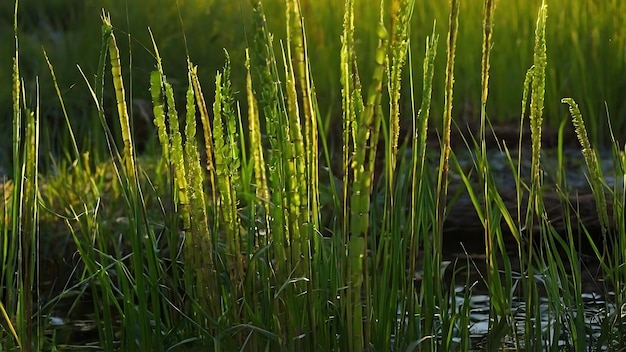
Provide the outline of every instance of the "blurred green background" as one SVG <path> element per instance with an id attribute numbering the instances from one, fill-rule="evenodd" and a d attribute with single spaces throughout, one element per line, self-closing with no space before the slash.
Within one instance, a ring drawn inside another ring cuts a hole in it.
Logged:
<path id="1" fill-rule="evenodd" d="M 191 60 L 198 65 L 206 98 L 211 100 L 215 72 L 224 65 L 224 48 L 228 49 L 232 61 L 235 90 L 244 91 L 244 51 L 251 22 L 251 6 L 248 0 L 178 0 L 178 6 L 175 0 L 20 0 L 18 15 L 21 75 L 25 78 L 26 97 L 34 108 L 37 77 L 40 85 L 39 96 L 42 120 L 42 154 L 62 154 L 69 144 L 61 109 L 43 53 L 45 49 L 53 66 L 73 126 L 83 150 L 103 148 L 101 127 L 94 113 L 95 107 L 76 65 L 81 67 L 92 84 L 97 67 L 101 42 L 101 9 L 110 12 L 121 53 L 124 79 L 136 119 L 136 133 L 146 133 L 138 126 L 149 124 L 141 115 L 144 107 L 149 111 L 149 75 L 156 65 L 147 27 L 151 28 L 163 59 L 165 71 L 180 97 L 186 87 L 185 35 Z M 589 1 L 585 0 L 558 1 L 548 1 L 548 60 L 545 117 L 547 125 L 554 127 L 568 117 L 567 108 L 560 103 L 561 97 L 573 97 L 580 105 L 593 139 L 600 143 L 608 139 L 607 110 L 610 115 L 613 129 L 620 138 L 626 135 L 626 0 Z M 541 0 L 508 0 L 497 2 L 490 80 L 489 115 L 494 123 L 518 124 L 524 76 L 532 61 L 535 19 Z M 302 0 L 313 75 L 323 115 L 330 130 L 339 129 L 341 124 L 339 57 L 343 2 L 335 0 Z M 476 119 L 479 111 L 482 26 L 482 1 L 462 1 L 456 63 L 455 107 L 456 121 L 462 124 Z M 416 94 L 420 96 L 423 52 L 426 35 L 430 35 L 435 19 L 439 40 L 432 113 L 436 124 L 442 114 L 448 0 L 416 2 L 413 18 L 411 50 Z M 11 62 L 15 51 L 13 36 L 13 1 L 0 1 L 0 81 L 0 111 L 2 115 L 0 133 L 0 165 L 10 163 L 11 119 Z M 379 8 L 377 0 L 357 1 L 356 32 L 359 67 L 364 85 L 369 81 L 376 41 L 375 30 Z M 276 0 L 265 0 L 264 5 L 278 51 L 285 36 L 283 2 Z M 407 89 L 404 102 L 403 126 L 410 127 L 410 99 Z M 110 120 L 116 118 L 114 110 L 108 108 Z M 107 101 L 112 104 L 113 92 L 109 89 Z M 403 84 L 409 86 L 408 71 Z M 244 103 L 244 95 L 239 93 L 238 98 Z"/>

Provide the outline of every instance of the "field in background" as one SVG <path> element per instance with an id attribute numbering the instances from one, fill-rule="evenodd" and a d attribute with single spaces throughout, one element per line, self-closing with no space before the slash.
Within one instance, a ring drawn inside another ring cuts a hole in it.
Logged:
<path id="1" fill-rule="evenodd" d="M 179 54 L 185 50 L 176 2 L 167 0 L 154 0 L 147 10 L 143 1 L 41 1 L 25 0 L 20 3 L 20 23 L 22 62 L 27 87 L 34 92 L 35 77 L 39 77 L 41 101 L 46 103 L 42 115 L 57 126 L 64 120 L 52 84 L 52 80 L 42 52 L 44 47 L 53 65 L 80 143 L 95 144 L 85 135 L 93 135 L 95 117 L 88 93 L 80 88 L 83 80 L 75 65 L 79 64 L 88 76 L 94 76 L 98 61 L 100 28 L 98 14 L 105 7 L 117 20 L 115 25 L 120 34 L 119 44 L 122 51 L 122 63 L 133 69 L 124 71 L 126 78 L 132 75 L 132 96 L 139 104 L 150 101 L 148 90 L 149 73 L 154 69 L 154 55 L 147 28 L 153 31 L 174 87 L 184 87 L 186 64 Z M 589 133 L 593 141 L 608 142 L 606 114 L 610 114 L 613 131 L 619 136 L 626 136 L 626 103 L 621 92 L 626 91 L 626 28 L 623 24 L 626 3 L 618 0 L 595 2 L 576 0 L 567 2 L 548 1 L 551 11 L 546 37 L 549 49 L 546 94 L 545 118 L 549 127 L 556 128 L 568 115 L 559 101 L 562 96 L 577 97 L 589 122 Z M 199 76 L 209 82 L 224 62 L 223 48 L 228 48 L 233 65 L 233 84 L 236 91 L 244 90 L 244 49 L 251 39 L 251 6 L 248 1 L 215 0 L 203 1 L 179 1 L 181 16 L 191 58 L 199 64 Z M 491 102 L 487 112 L 494 123 L 517 123 L 524 75 L 532 63 L 532 38 L 539 1 L 498 1 L 491 66 Z M 302 0 L 312 71 L 314 75 L 322 114 L 327 119 L 341 114 L 339 57 L 343 1 Z M 465 1 L 460 4 L 458 50 L 455 92 L 455 118 L 459 124 L 469 121 L 476 122 L 479 111 L 480 56 L 482 3 L 474 1 Z M 377 1 L 359 1 L 355 3 L 357 59 L 366 84 L 373 68 L 371 61 L 376 45 Z M 426 36 L 430 34 L 435 20 L 438 33 L 444 33 L 447 25 L 448 1 L 418 1 L 415 6 L 411 28 L 411 53 L 415 59 L 422 55 Z M 444 47 L 439 45 L 433 89 L 434 126 L 441 125 L 445 60 Z M 12 1 L 4 1 L 0 6 L 0 53 L 12 52 Z M 271 0 L 264 4 L 277 43 L 285 38 L 284 20 L 284 6 L 281 1 Z M 11 95 L 8 84 L 0 87 L 0 115 L 9 115 Z M 5 58 L 0 63 L 0 81 L 10 81 L 10 60 Z M 59 156 L 57 137 L 44 134 L 43 144 Z M 420 60 L 413 60 L 417 88 L 421 85 L 422 69 Z M 402 123 L 409 128 L 408 103 L 403 97 Z M 10 164 L 9 155 L 3 152 L 0 156 L 0 165 Z M 3 141 L 10 140 L 8 125 L 0 133 Z M 327 127 L 339 131 L 339 125 L 326 123 Z M 100 149 L 104 142 L 100 139 L 95 146 Z M 4 141 L 2 150 L 9 150 Z M 127 51 L 129 41 L 133 52 Z"/>

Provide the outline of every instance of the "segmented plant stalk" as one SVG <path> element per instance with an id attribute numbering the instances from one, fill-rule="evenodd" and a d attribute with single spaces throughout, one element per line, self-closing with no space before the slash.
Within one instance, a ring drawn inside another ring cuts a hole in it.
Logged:
<path id="1" fill-rule="evenodd" d="M 123 182 L 124 191 L 127 200 L 130 240 L 133 254 L 131 258 L 135 281 L 132 285 L 122 284 L 122 290 L 127 294 L 136 295 L 137 303 L 132 309 L 128 299 L 125 303 L 125 325 L 127 332 L 139 330 L 139 338 L 137 343 L 142 346 L 150 344 L 161 346 L 161 334 L 154 341 L 150 337 L 154 328 L 148 318 L 148 314 L 157 321 L 161 320 L 160 309 L 156 291 L 151 289 L 149 283 L 156 283 L 156 278 L 160 274 L 157 269 L 156 254 L 152 250 L 155 240 L 154 235 L 150 227 L 142 220 L 146 218 L 145 210 L 136 172 L 135 159 L 130 122 L 128 113 L 122 76 L 119 51 L 109 16 L 102 11 L 103 37 L 108 37 L 108 44 L 113 82 L 116 94 L 116 100 L 122 137 L 124 145 L 123 160 L 123 171 L 120 178 Z M 144 266 L 148 267 L 149 277 L 144 276 Z M 149 301 L 155 302 L 156 305 L 149 308 Z"/>
<path id="2" fill-rule="evenodd" d="M 299 1 L 293 1 L 293 6 L 294 12 L 292 16 L 292 22 L 293 28 L 291 32 L 293 35 L 290 41 L 294 46 L 295 75 L 298 82 L 298 86 L 302 100 L 302 108 L 304 115 L 306 155 L 307 175 L 309 188 L 308 193 L 307 202 L 310 212 L 307 220 L 313 226 L 310 230 L 314 230 L 318 227 L 319 217 L 319 177 L 318 136 L 317 117 L 315 111 L 317 100 L 314 90 L 312 88 L 312 79 L 309 67 L 308 54 L 304 28 Z"/>
<path id="3" fill-rule="evenodd" d="M 180 126 L 174 98 L 173 88 L 164 75 L 161 75 L 166 99 L 168 125 L 170 126 L 169 130 L 170 150 L 170 167 L 175 172 L 174 185 L 177 190 L 177 208 L 182 220 L 183 231 L 187 231 L 191 227 L 190 220 L 189 201 L 187 193 L 187 183 L 186 170 L 184 161 L 184 157 L 182 137 L 178 127 Z"/>
<path id="4" fill-rule="evenodd" d="M 252 185 L 255 192 L 255 197 L 251 204 L 252 210 L 250 211 L 254 222 L 254 227 L 249 230 L 253 232 L 252 243 L 248 247 L 251 252 L 257 255 L 261 248 L 266 248 L 269 243 L 270 233 L 270 199 L 263 148 L 258 106 L 255 96 L 250 68 L 249 48 L 245 49 L 246 85 L 246 95 L 248 106 L 248 135 L 250 140 L 249 144 L 253 178 Z M 269 275 L 267 268 L 261 261 L 269 260 L 270 256 L 266 252 L 257 260 L 251 259 L 247 271 L 258 273 L 258 275 L 248 276 L 245 291 L 249 314 L 256 317 L 269 316 L 263 312 L 272 311 L 266 301 L 270 294 L 268 287 L 272 284 L 266 279 Z M 265 294 L 260 295 L 256 294 L 265 290 Z"/>
<path id="5" fill-rule="evenodd" d="M 354 110 L 356 119 L 352 127 L 352 134 L 354 138 L 351 167 L 353 178 L 350 202 L 350 225 L 348 251 L 348 267 L 347 276 L 349 280 L 348 300 L 347 307 L 348 311 L 349 337 L 350 348 L 354 350 L 362 350 L 366 341 L 368 341 L 367 331 L 362 324 L 365 318 L 365 325 L 369 326 L 367 318 L 363 316 L 363 309 L 367 310 L 368 302 L 361 302 L 361 294 L 363 282 L 367 277 L 367 265 L 362 265 L 367 255 L 367 237 L 369 232 L 370 200 L 372 189 L 372 181 L 380 126 L 382 119 L 381 103 L 383 78 L 387 61 L 388 34 L 383 22 L 383 2 L 380 6 L 380 19 L 377 30 L 378 40 L 378 45 L 375 55 L 375 66 L 371 85 L 368 92 L 364 109 L 359 106 L 358 97 L 353 97 L 356 101 L 350 102 Z M 356 79 L 355 88 L 359 85 Z M 352 93 L 361 91 L 356 89 Z"/>
<path id="6" fill-rule="evenodd" d="M 343 219 L 342 226 L 342 233 L 344 237 L 344 243 L 347 243 L 349 239 L 349 218 L 348 207 L 349 201 L 348 192 L 348 188 L 350 177 L 350 165 L 349 161 L 351 156 L 352 134 L 356 119 L 355 100 L 360 98 L 360 95 L 355 95 L 356 87 L 352 84 L 358 77 L 354 48 L 354 0 L 346 0 L 344 6 L 343 29 L 343 33 L 341 37 L 342 45 L 340 55 L 341 64 L 340 65 L 342 92 L 342 169 L 343 173 L 342 178 Z"/>
<path id="7" fill-rule="evenodd" d="M 233 108 L 233 98 L 230 79 L 230 64 L 228 59 L 223 72 L 216 75 L 216 89 L 213 110 L 214 115 L 213 130 L 215 153 L 216 178 L 219 191 L 219 197 L 222 223 L 227 246 L 228 265 L 232 292 L 235 300 L 242 297 L 242 287 L 244 280 L 244 266 L 241 245 L 240 222 L 237 212 L 238 203 L 236 190 L 238 185 L 240 164 L 237 143 L 236 117 Z"/>
<path id="8" fill-rule="evenodd" d="M 355 99 L 359 98 L 355 93 L 354 81 L 359 78 L 356 69 L 354 47 L 354 0 L 346 0 L 344 6 L 342 45 L 340 55 L 340 65 L 342 92 L 342 169 L 343 173 L 342 180 L 343 217 L 342 226 L 343 244 L 350 243 L 348 257 L 342 258 L 342 270 L 339 276 L 340 286 L 353 285 L 359 280 L 359 275 L 362 271 L 362 257 L 358 254 L 361 250 L 358 246 L 366 247 L 365 241 L 355 236 L 354 242 L 351 242 L 349 229 L 351 218 L 349 214 L 349 200 L 348 196 L 350 179 L 350 162 L 352 141 L 356 118 Z M 353 350 L 362 349 L 362 325 L 361 320 L 362 314 L 358 307 L 358 302 L 353 302 L 354 295 L 350 292 L 346 292 L 343 299 L 338 301 L 342 304 L 341 308 L 344 313 L 347 333 L 348 349 Z M 351 262 L 348 258 L 353 252 L 355 257 Z M 357 271 L 354 278 L 349 276 L 353 271 Z M 354 322 L 358 323 L 357 327 L 353 327 Z"/>
<path id="9" fill-rule="evenodd" d="M 151 32 L 150 33 L 157 62 L 157 70 L 152 72 L 150 76 L 150 89 L 153 106 L 154 123 L 157 128 L 157 134 L 162 150 L 161 160 L 169 167 L 170 163 L 170 152 L 168 134 L 165 121 L 165 106 L 162 98 L 164 94 L 164 77 L 161 58 L 158 49 Z"/>
<path id="10" fill-rule="evenodd" d="M 254 95 L 252 84 L 252 79 L 250 71 L 250 60 L 248 50 L 246 50 L 246 60 L 245 64 L 247 72 L 246 81 L 246 90 L 248 102 L 248 121 L 250 136 L 251 155 L 254 171 L 256 199 L 257 204 L 264 209 L 264 217 L 262 223 L 267 226 L 263 231 L 268 231 L 272 230 L 269 226 L 270 222 L 270 191 L 269 191 L 264 157 L 259 117 L 258 104 Z M 260 238 L 261 242 L 257 242 L 257 246 L 266 246 L 269 234 L 267 233 Z"/>
<path id="11" fill-rule="evenodd" d="M 293 85 L 287 80 L 288 97 L 293 96 L 296 107 L 300 97 L 305 131 L 302 136 L 299 115 L 297 121 L 293 121 L 294 115 L 290 114 L 291 137 L 295 147 L 296 155 L 294 159 L 296 163 L 297 177 L 301 180 L 299 189 L 301 200 L 299 220 L 301 233 L 299 241 L 294 244 L 299 246 L 299 255 L 302 259 L 299 265 L 299 271 L 309 278 L 307 282 L 307 292 L 313 292 L 316 278 L 312 269 L 312 247 L 319 221 L 319 207 L 318 154 L 317 117 L 314 111 L 315 98 L 311 86 L 311 81 L 303 20 L 299 1 L 289 0 L 286 7 L 288 51 L 290 77 L 293 81 Z M 316 315 L 316 303 L 311 295 L 307 295 L 309 327 L 312 341 L 316 341 L 317 332 Z M 319 322 L 323 324 L 323 318 Z"/>
<path id="12" fill-rule="evenodd" d="M 169 147 L 169 143 L 167 131 L 165 123 L 165 110 L 162 97 L 163 95 L 163 84 L 162 77 L 159 71 L 152 71 L 150 78 L 150 88 L 153 105 L 154 123 L 157 128 L 157 134 L 162 149 L 161 160 L 168 166 L 170 162 Z"/>
<path id="13" fill-rule="evenodd" d="M 196 111 L 195 106 L 196 102 L 194 92 L 193 77 L 197 77 L 197 68 L 188 60 L 188 74 L 189 86 L 186 96 L 186 104 L 185 139 L 184 153 L 188 189 L 187 190 L 190 205 L 191 227 L 187 236 L 191 241 L 194 259 L 187 268 L 195 273 L 197 297 L 203 304 L 204 309 L 208 309 L 214 317 L 219 316 L 220 311 L 216 303 L 219 299 L 219 289 L 214 259 L 214 249 L 211 241 L 206 210 L 206 204 L 203 186 L 204 174 L 201 164 L 196 139 Z"/>
<path id="14" fill-rule="evenodd" d="M 375 61 L 376 65 L 374 69 L 371 86 L 369 87 L 364 110 L 357 109 L 358 114 L 353 134 L 355 143 L 353 153 L 352 170 L 354 174 L 354 182 L 352 186 L 352 194 L 350 203 L 351 209 L 351 237 L 358 236 L 363 236 L 368 233 L 369 225 L 370 196 L 372 192 L 372 184 L 379 132 L 382 119 L 382 112 L 381 105 L 383 81 L 387 59 L 388 34 L 383 22 L 383 8 L 381 2 L 381 15 L 377 30 L 378 40 L 378 45 L 375 55 Z"/>
<path id="15" fill-rule="evenodd" d="M 272 191 L 271 196 L 272 211 L 270 224 L 272 237 L 275 273 L 279 277 L 290 271 L 287 267 L 287 247 L 290 234 L 287 225 L 286 211 L 283 204 L 285 196 L 285 175 L 283 169 L 282 156 L 282 147 L 281 143 L 283 131 L 281 124 L 286 125 L 285 109 L 283 105 L 284 99 L 280 86 L 275 83 L 280 81 L 277 71 L 277 67 L 272 45 L 272 37 L 268 30 L 266 20 L 261 1 L 253 0 L 253 18 L 255 26 L 254 37 L 254 49 L 251 53 L 252 67 L 259 70 L 255 72 L 259 75 L 261 90 L 259 104 L 265 117 L 266 136 L 269 142 L 268 159 L 269 187 Z"/>
<path id="16" fill-rule="evenodd" d="M 287 84 L 289 93 L 288 98 L 289 104 L 294 104 L 296 114 L 290 114 L 290 129 L 292 142 L 295 148 L 296 171 L 297 179 L 303 181 L 300 185 L 299 193 L 302 199 L 300 213 L 303 217 L 303 221 L 309 221 L 308 202 L 306 175 L 306 158 L 310 151 L 308 145 L 305 152 L 304 139 L 300 119 L 300 111 L 298 99 L 298 90 L 302 97 L 302 108 L 304 115 L 303 120 L 309 123 L 313 118 L 312 104 L 310 98 L 310 85 L 308 81 L 308 66 L 306 61 L 304 37 L 304 31 L 299 2 L 295 0 L 288 0 L 286 4 L 287 28 L 287 40 L 289 44 L 287 48 L 289 63 L 288 67 L 289 77 Z"/>
<path id="17" fill-rule="evenodd" d="M 398 145 L 400 129 L 400 97 L 402 72 L 407 59 L 409 39 L 410 22 L 413 10 L 414 0 L 393 0 L 391 4 L 392 18 L 391 16 L 392 31 L 390 45 L 390 54 L 391 68 L 389 80 L 390 112 L 390 144 L 387 152 L 389 159 L 387 174 L 389 185 L 393 183 L 393 173 L 395 169 L 398 150 Z"/>
<path id="18" fill-rule="evenodd" d="M 124 146 L 124 150 L 123 154 L 125 171 L 128 177 L 132 181 L 128 183 L 131 188 L 133 183 L 135 183 L 136 171 L 134 157 L 134 152 L 130 124 L 130 119 L 128 112 L 122 75 L 119 50 L 117 46 L 115 37 L 110 19 L 108 15 L 104 13 L 102 14 L 103 28 L 103 32 L 108 33 L 108 44 L 111 66 L 111 71 L 115 92 L 117 107 L 122 134 L 122 138 Z"/>
<path id="19" fill-rule="evenodd" d="M 209 115 L 207 106 L 196 70 L 191 71 L 191 78 L 201 121 L 203 128 L 203 132 L 205 151 L 207 176 L 208 182 L 208 187 L 211 197 L 211 203 L 215 212 L 217 212 L 217 188 L 215 178 L 214 154 L 212 130 L 209 120 Z M 213 238 L 213 249 L 216 245 L 216 241 Z"/>
<path id="20" fill-rule="evenodd" d="M 307 206 L 306 201 L 305 158 L 304 148 L 300 120 L 300 115 L 294 74 L 291 62 L 291 50 L 289 46 L 287 49 L 287 57 L 283 54 L 283 61 L 285 66 L 287 105 L 287 113 L 288 123 L 284 130 L 283 149 L 286 175 L 288 188 L 286 202 L 287 211 L 287 220 L 290 225 L 290 242 L 291 264 L 298 267 L 298 274 L 302 273 L 301 268 L 305 266 L 300 260 L 302 255 L 301 248 L 301 243 L 306 241 L 306 236 L 304 237 L 301 229 L 303 224 Z"/>

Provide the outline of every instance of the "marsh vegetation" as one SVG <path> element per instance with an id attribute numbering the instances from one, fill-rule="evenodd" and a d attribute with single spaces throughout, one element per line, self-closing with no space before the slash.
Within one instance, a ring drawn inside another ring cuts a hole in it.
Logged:
<path id="1" fill-rule="evenodd" d="M 101 31 L 84 40 L 101 40 L 90 70 L 78 64 L 80 83 L 89 103 L 66 100 L 70 94 L 46 48 L 42 58 L 50 88 L 40 91 L 38 81 L 23 74 L 24 40 L 19 24 L 26 18 L 16 0 L 13 21 L 12 105 L 11 157 L 6 160 L 0 239 L 0 350 L 274 350 L 620 350 L 626 346 L 624 316 L 626 294 L 625 151 L 622 140 L 626 127 L 618 116 L 625 111 L 618 94 L 624 82 L 608 81 L 626 65 L 615 52 L 626 49 L 626 33 L 610 14 L 626 12 L 620 1 L 591 6 L 583 0 L 559 4 L 521 2 L 472 4 L 455 0 L 444 6 L 419 5 L 410 0 L 330 2 L 325 6 L 305 0 L 253 1 L 236 9 L 246 39 L 210 51 L 223 65 L 217 73 L 204 71 L 192 53 L 206 43 L 182 30 L 200 5 L 213 17 L 222 2 L 186 3 L 163 26 L 136 37 L 130 28 L 136 8 L 131 1 L 126 7 L 126 28 L 114 25 L 124 20 L 101 11 Z M 556 40 L 561 31 L 569 32 L 576 59 L 550 47 L 565 45 Z M 210 39 L 221 44 L 220 30 L 238 37 L 230 28 L 206 28 L 190 19 L 189 28 L 216 35 Z M 184 42 L 184 49 L 160 55 L 161 41 Z M 134 66 L 133 56 L 148 54 L 152 61 L 149 71 Z M 525 35 L 516 37 L 499 18 L 518 22 Z M 609 56 L 588 61 L 589 47 Z M 589 21 L 597 24 L 597 32 L 583 33 Z M 585 9 L 590 17 L 565 17 Z M 575 76 L 578 68 L 594 76 Z"/>

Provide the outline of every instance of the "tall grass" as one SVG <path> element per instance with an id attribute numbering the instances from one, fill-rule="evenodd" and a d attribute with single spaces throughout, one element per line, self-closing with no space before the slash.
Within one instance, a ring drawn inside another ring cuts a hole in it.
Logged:
<path id="1" fill-rule="evenodd" d="M 30 349 L 62 349 L 81 342 L 58 326 L 72 324 L 82 306 L 94 315 L 98 345 L 105 350 L 399 350 L 542 349 L 557 350 L 563 345 L 576 350 L 624 347 L 621 313 L 624 297 L 624 176 L 625 152 L 613 138 L 614 186 L 608 188 L 579 109 L 572 99 L 567 99 L 584 156 L 601 227 L 600 243 L 584 225 L 562 172 L 553 184 L 545 180 L 550 171 L 542 162 L 541 138 L 549 68 L 546 47 L 547 5 L 540 5 L 535 30 L 534 61 L 524 80 L 520 128 L 528 112 L 531 129 L 531 170 L 524 170 L 521 132 L 518 146 L 500 145 L 515 183 L 512 207 L 488 159 L 489 93 L 496 18 L 495 1 L 483 2 L 479 135 L 465 140 L 475 171 L 462 169 L 452 139 L 457 47 L 465 5 L 452 0 L 449 11 L 444 90 L 436 87 L 438 32 L 436 23 L 425 41 L 424 60 L 414 60 L 411 19 L 417 5 L 411 0 L 382 1 L 376 9 L 375 46 L 361 54 L 355 23 L 359 9 L 354 0 L 344 1 L 339 67 L 341 115 L 326 121 L 320 105 L 306 27 L 308 2 L 288 0 L 284 3 L 285 42 L 275 43 L 261 0 L 251 1 L 253 25 L 242 67 L 236 66 L 225 51 L 225 66 L 215 74 L 212 108 L 206 100 L 198 68 L 186 54 L 186 86 L 183 109 L 158 48 L 159 36 L 152 38 L 156 67 L 149 79 L 156 136 L 161 146 L 158 158 L 137 155 L 124 69 L 111 18 L 103 11 L 100 60 L 94 81 L 84 78 L 98 115 L 111 160 L 96 164 L 75 142 L 65 161 L 55 163 L 58 174 L 45 177 L 45 187 L 39 184 L 39 107 L 30 112 L 21 83 L 15 14 L 13 153 L 18 166 L 3 188 L 12 195 L 3 208 L 1 275 L 2 346 Z M 471 338 L 471 307 L 476 284 L 469 274 L 470 260 L 447 267 L 444 257 L 445 224 L 456 199 L 449 192 L 451 175 L 459 176 L 484 228 L 486 273 L 480 273 L 489 294 L 489 329 L 482 342 Z M 42 227 L 56 228 L 50 223 L 61 223 L 70 234 L 76 260 L 62 288 L 44 292 L 37 267 L 48 252 L 39 245 Z M 581 278 L 584 269 L 577 241 L 592 246 L 606 283 L 603 291 L 615 292 L 599 320 L 600 335 L 594 335 L 584 318 Z M 427 143 L 433 98 L 443 93 L 445 105 L 438 148 Z M 544 203 L 551 191 L 558 195 L 566 230 L 558 232 Z M 322 126 L 332 121 L 332 129 L 341 129 L 341 154 L 330 149 Z M 407 101 L 412 128 L 402 140 L 402 102 Z M 233 72 L 245 68 L 245 89 L 238 94 Z M 115 95 L 116 114 L 105 110 L 105 94 Z M 107 115 L 116 115 L 120 136 L 110 130 Z M 65 320 L 58 324 L 58 310 L 65 310 Z M 563 168 L 563 135 L 558 156 Z M 411 88 L 405 98 L 403 79 Z M 248 109 L 242 114 L 239 97 Z"/>
<path id="2" fill-rule="evenodd" d="M 10 197 L 4 196 L 5 207 L 2 230 L 2 257 L 1 261 L 2 273 L 0 277 L 0 306 L 2 313 L 4 331 L 10 332 L 7 338 L 7 346 L 15 346 L 28 351 L 40 348 L 42 341 L 39 335 L 35 333 L 33 326 L 40 326 L 41 318 L 33 315 L 37 309 L 36 300 L 39 295 L 39 283 L 37 265 L 39 246 L 39 205 L 38 201 L 39 191 L 38 175 L 39 143 L 39 91 L 35 97 L 36 108 L 33 110 L 27 106 L 26 94 L 23 90 L 23 81 L 20 74 L 19 47 L 17 32 L 17 17 L 18 5 L 16 0 L 14 16 L 14 28 L 15 54 L 13 58 L 13 78 L 12 82 L 13 104 L 13 160 L 18 161 L 21 167 L 14 167 L 12 187 L 4 187 L 5 192 L 10 192 Z M 10 199 L 10 208 L 6 202 Z"/>

